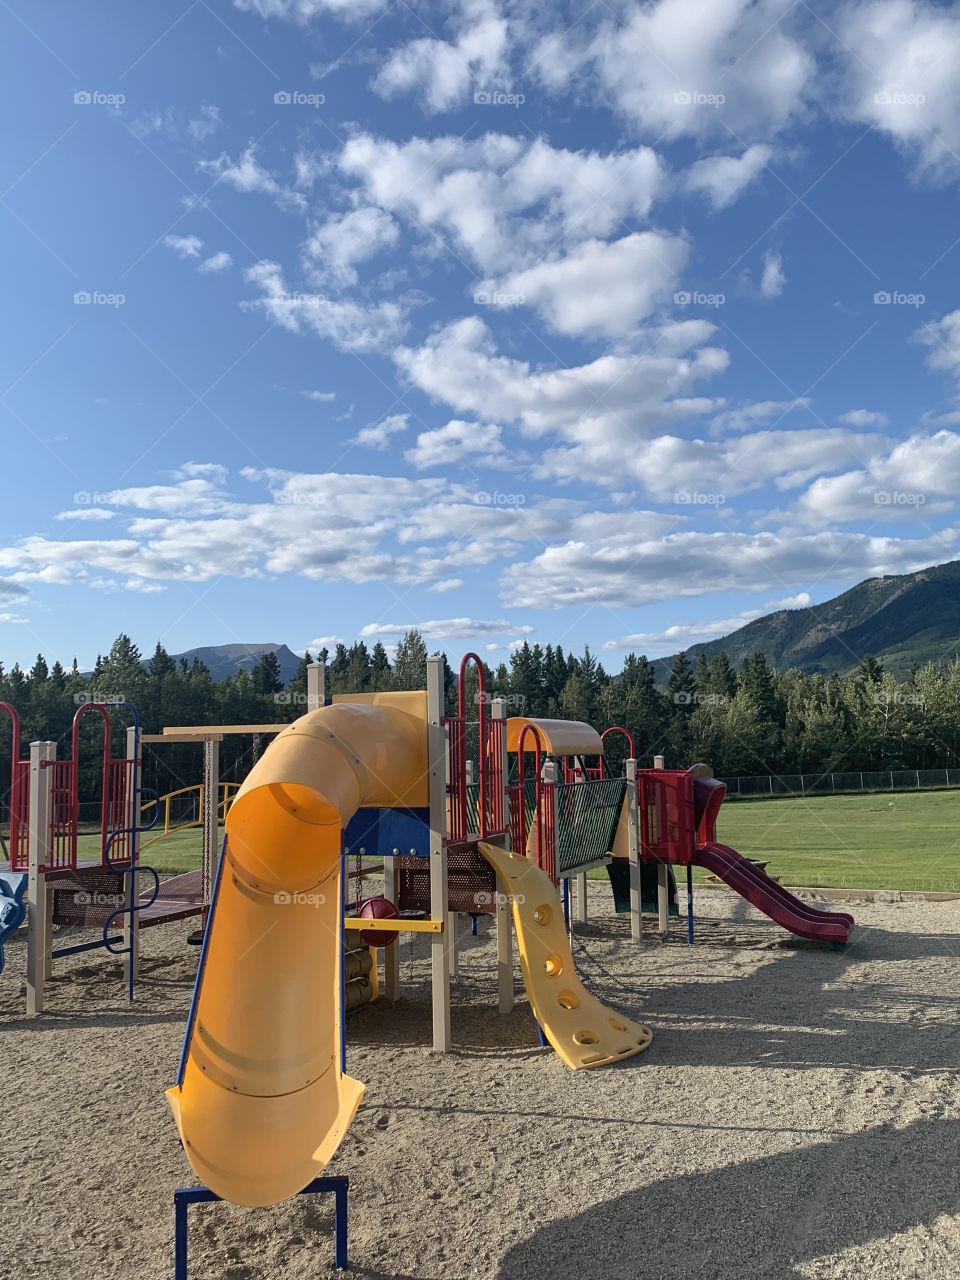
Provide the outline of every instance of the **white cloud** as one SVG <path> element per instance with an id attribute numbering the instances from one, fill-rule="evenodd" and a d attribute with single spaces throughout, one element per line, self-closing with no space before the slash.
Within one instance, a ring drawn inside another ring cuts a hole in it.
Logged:
<path id="1" fill-rule="evenodd" d="M 589 18 L 546 34 L 531 52 L 531 68 L 553 92 L 569 92 L 578 86 L 583 97 L 595 99 L 597 89 L 639 130 L 668 137 L 736 134 L 750 141 L 772 135 L 803 109 L 805 92 L 814 68 L 813 59 L 787 29 L 791 0 L 716 0 L 707 7 L 698 0 L 658 0 L 654 3 L 624 3 L 614 15 L 601 9 L 601 21 L 591 26 Z"/>
<path id="2" fill-rule="evenodd" d="M 202 262 L 198 268 L 201 273 L 218 273 L 227 270 L 232 266 L 233 262 L 232 256 L 228 252 L 222 251 L 218 251 Z"/>
<path id="3" fill-rule="evenodd" d="M 455 39 L 449 41 L 431 37 L 415 39 L 393 51 L 376 76 L 372 86 L 386 98 L 412 92 L 429 111 L 438 112 L 449 109 L 461 101 L 474 89 L 500 88 L 507 74 L 508 24 L 492 0 L 460 0 Z"/>
<path id="4" fill-rule="evenodd" d="M 877 427 L 882 428 L 889 425 L 889 417 L 885 413 L 861 409 L 853 409 L 838 416 L 838 421 L 859 428 Z"/>
<path id="5" fill-rule="evenodd" d="M 347 351 L 370 351 L 383 349 L 399 339 L 405 326 L 402 309 L 394 302 L 383 302 L 367 306 L 351 299 L 331 299 L 320 293 L 300 293 L 287 291 L 280 265 L 274 262 L 264 261 L 247 270 L 244 277 L 262 290 L 263 298 L 241 305 L 262 308 L 272 321 L 293 332 L 311 332 Z"/>
<path id="6" fill-rule="evenodd" d="M 690 396 L 696 382 L 721 372 L 727 365 L 726 352 L 704 345 L 714 328 L 700 320 L 665 326 L 649 337 L 651 350 L 642 354 L 605 355 L 585 365 L 539 370 L 526 362 L 497 354 L 488 326 L 476 317 L 464 318 L 439 330 L 418 348 L 399 348 L 394 357 L 416 387 L 460 413 L 471 413 L 518 425 L 524 434 L 535 438 L 555 433 L 572 447 L 565 455 L 554 449 L 543 456 L 541 472 L 599 479 L 620 488 L 632 462 L 636 470 L 646 472 L 640 442 L 673 423 L 688 421 L 717 408 L 716 401 Z"/>
<path id="7" fill-rule="evenodd" d="M 335 401 L 337 393 L 334 391 L 322 391 L 314 389 L 302 390 L 300 394 L 312 402 L 325 403 L 329 403 Z"/>
<path id="8" fill-rule="evenodd" d="M 722 412 L 714 417 L 711 425 L 719 431 L 739 431 L 753 429 L 774 420 L 778 420 L 793 412 L 809 408 L 811 402 L 808 397 L 799 397 L 792 400 L 776 401 L 763 401 L 744 404 Z M 854 422 L 850 425 L 868 425 Z"/>
<path id="9" fill-rule="evenodd" d="M 645 218 L 664 178 L 656 152 L 646 147 L 606 155 L 553 148 L 542 140 L 488 133 L 475 142 L 453 137 L 411 140 L 401 144 L 364 134 L 356 135 L 345 144 L 339 162 L 342 172 L 361 183 L 366 200 L 407 220 L 417 229 L 450 234 L 456 251 L 474 262 L 481 271 L 498 274 L 532 265 L 548 250 L 558 253 L 585 239 L 609 237 L 629 218 Z"/>
<path id="10" fill-rule="evenodd" d="M 772 601 L 760 607 L 740 611 L 726 618 L 714 621 L 675 624 L 660 632 L 633 633 L 605 642 L 602 647 L 608 651 L 625 649 L 638 650 L 648 655 L 659 656 L 685 650 L 693 645 L 728 635 L 751 622 L 771 612 L 807 607 L 813 602 L 808 592 L 802 592 L 794 596 Z"/>
<path id="11" fill-rule="evenodd" d="M 455 466 L 466 461 L 480 466 L 501 464 L 506 455 L 499 426 L 455 419 L 440 428 L 419 433 L 413 447 L 405 452 L 405 459 L 419 470 L 442 465 Z"/>
<path id="12" fill-rule="evenodd" d="M 360 19 L 377 12 L 387 4 L 389 0 L 233 0 L 235 7 L 243 11 L 255 13 L 265 18 L 279 18 L 305 25 L 318 16 L 328 13 L 341 18 Z"/>
<path id="13" fill-rule="evenodd" d="M 838 32 L 847 52 L 845 91 L 847 115 L 885 132 L 915 162 L 917 170 L 939 176 L 955 175 L 960 167 L 960 20 L 955 8 L 912 0 L 872 0 L 849 5 L 840 11 Z"/>
<path id="14" fill-rule="evenodd" d="M 197 142 L 202 142 L 209 138 L 221 127 L 222 123 L 219 109 L 216 105 L 204 102 L 201 107 L 199 116 L 189 121 L 187 127 L 190 137 Z"/>
<path id="15" fill-rule="evenodd" d="M 9 611 L 0 611 L 0 623 L 15 625 L 28 625 L 29 619 Z"/>
<path id="16" fill-rule="evenodd" d="M 542 261 L 531 267 L 499 280 L 485 282 L 480 288 L 496 297 L 518 298 L 541 311 L 551 328 L 568 336 L 592 336 L 625 337 L 674 291 L 678 274 L 687 261 L 688 245 L 682 238 L 646 230 L 614 241 L 588 240 L 575 247 L 564 257 Z"/>
<path id="17" fill-rule="evenodd" d="M 620 531 L 603 539 L 575 538 L 550 546 L 532 560 L 512 565 L 501 578 L 503 603 L 522 608 L 603 607 L 618 610 L 676 598 L 726 591 L 751 591 L 808 584 L 822 579 L 858 581 L 866 577 L 908 572 L 944 561 L 957 541 L 957 532 L 948 530 L 929 537 L 911 540 L 833 531 L 798 536 L 794 531 L 751 534 L 732 532 L 710 533 L 687 531 L 652 540 L 635 534 L 628 519 L 623 519 Z"/>
<path id="18" fill-rule="evenodd" d="M 100 507 L 92 506 L 63 511 L 54 516 L 57 521 L 86 522 L 94 523 L 108 521 L 114 518 L 114 512 Z"/>
<path id="19" fill-rule="evenodd" d="M 715 210 L 726 208 L 735 201 L 752 182 L 760 175 L 773 156 L 773 148 L 763 144 L 754 144 L 738 156 L 719 155 L 698 160 L 691 167 L 686 177 L 685 184 L 688 190 L 703 194 Z"/>
<path id="20" fill-rule="evenodd" d="M 458 617 L 446 619 L 400 623 L 373 623 L 365 625 L 359 632 L 361 638 L 388 636 L 401 636 L 412 630 L 417 630 L 428 640 L 463 639 L 488 634 L 531 634 L 534 628 L 528 625 L 518 626 L 504 619 L 480 620 L 470 617 Z"/>
<path id="21" fill-rule="evenodd" d="M 457 589 L 463 585 L 463 579 L 456 577 L 438 580 L 428 588 L 431 592 L 442 593 Z"/>
<path id="22" fill-rule="evenodd" d="M 932 369 L 945 372 L 960 379 L 960 308 L 945 315 L 940 319 L 923 325 L 916 335 L 917 340 L 929 348 L 930 353 L 927 357 L 927 364 Z"/>
<path id="23" fill-rule="evenodd" d="M 787 282 L 783 267 L 781 255 L 773 251 L 768 251 L 764 254 L 763 267 L 760 285 L 761 295 L 766 298 L 775 298 L 781 295 Z"/>
<path id="24" fill-rule="evenodd" d="M 395 244 L 399 237 L 399 228 L 391 215 L 374 206 L 366 206 L 333 216 L 314 230 L 303 247 L 305 260 L 320 279 L 329 279 L 339 286 L 355 284 L 358 278 L 356 265 L 367 260 L 382 250 Z"/>
<path id="25" fill-rule="evenodd" d="M 251 142 L 235 161 L 227 153 L 223 153 L 214 160 L 205 160 L 198 163 L 199 170 L 243 194 L 259 193 L 270 195 L 280 208 L 301 210 L 306 207 L 305 197 L 299 192 L 283 186 L 271 173 L 260 165 L 256 157 L 256 144 Z"/>
<path id="26" fill-rule="evenodd" d="M 182 258 L 198 258 L 204 243 L 200 238 L 194 235 L 181 236 L 177 235 L 166 235 L 163 242 Z"/>
<path id="27" fill-rule="evenodd" d="M 380 421 L 362 428 L 355 436 L 351 438 L 350 443 L 382 451 L 387 449 L 391 437 L 406 430 L 409 422 L 409 414 L 399 414 L 389 415 Z"/>

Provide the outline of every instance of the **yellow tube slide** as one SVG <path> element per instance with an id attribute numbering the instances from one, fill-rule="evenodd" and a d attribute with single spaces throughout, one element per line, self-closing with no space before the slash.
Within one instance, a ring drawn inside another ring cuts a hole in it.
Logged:
<path id="1" fill-rule="evenodd" d="M 365 1086 L 340 1072 L 339 970 L 342 830 L 359 807 L 423 806 L 429 801 L 425 694 L 378 695 L 309 712 L 277 737 L 243 783 L 226 819 L 227 847 L 208 938 L 181 1084 L 166 1091 L 189 1161 L 200 1179 L 221 1198 L 248 1206 L 269 1206 L 294 1195 L 320 1173 L 336 1151 L 357 1111 Z"/>

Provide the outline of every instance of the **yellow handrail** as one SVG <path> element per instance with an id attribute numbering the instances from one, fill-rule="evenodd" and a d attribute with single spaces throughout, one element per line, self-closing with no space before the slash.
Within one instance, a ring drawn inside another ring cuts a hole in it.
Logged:
<path id="1" fill-rule="evenodd" d="M 202 826 L 204 821 L 205 788 L 203 783 L 199 783 L 172 791 L 154 800 L 145 801 L 141 807 L 141 817 L 158 804 L 162 805 L 162 822 L 157 824 L 162 829 L 148 840 L 141 843 L 141 851 L 173 832 Z M 196 793 L 197 799 L 197 818 L 173 823 L 171 816 L 171 804 L 175 798 Z M 218 785 L 218 799 L 217 803 L 218 823 L 223 823 L 239 787 L 238 783 L 221 781 Z"/>

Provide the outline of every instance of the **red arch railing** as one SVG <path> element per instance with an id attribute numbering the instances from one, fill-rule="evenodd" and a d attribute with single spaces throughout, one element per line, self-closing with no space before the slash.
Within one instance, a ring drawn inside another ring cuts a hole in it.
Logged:
<path id="1" fill-rule="evenodd" d="M 626 738 L 628 745 L 628 759 L 636 759 L 634 738 L 630 731 L 623 726 L 615 725 L 607 728 L 601 735 L 601 743 L 604 745 L 609 734 L 620 734 Z M 604 755 L 600 756 L 598 777 L 602 780 L 606 777 L 606 769 Z"/>
<path id="2" fill-rule="evenodd" d="M 505 739 L 505 721 L 488 716 L 483 663 L 478 654 L 471 652 L 463 656 L 458 672 L 457 715 L 443 718 L 447 730 L 450 756 L 450 798 L 447 843 L 457 843 L 469 840 L 474 833 L 483 839 L 505 832 L 504 808 L 503 750 Z M 477 669 L 478 745 L 477 777 L 478 799 L 475 825 L 468 802 L 466 774 L 467 738 L 466 674 L 471 661 Z"/>
<path id="3" fill-rule="evenodd" d="M 21 740 L 21 724 L 18 712 L 9 702 L 0 701 L 0 712 L 6 713 L 11 725 L 11 770 L 8 802 L 9 820 L 9 853 L 12 870 L 26 871 L 29 865 L 28 842 L 29 816 L 29 761 L 20 760 Z"/>
<path id="4" fill-rule="evenodd" d="M 534 742 L 534 799 L 533 812 L 536 825 L 536 862 L 556 883 L 556 846 L 555 783 L 545 783 L 542 776 L 544 751 L 541 734 L 535 725 L 527 724 L 521 730 L 517 744 L 518 761 L 517 784 L 510 789 L 511 799 L 510 811 L 511 829 L 511 841 L 514 852 L 522 855 L 526 853 L 528 834 L 526 791 L 525 745 L 527 733 L 532 733 Z"/>

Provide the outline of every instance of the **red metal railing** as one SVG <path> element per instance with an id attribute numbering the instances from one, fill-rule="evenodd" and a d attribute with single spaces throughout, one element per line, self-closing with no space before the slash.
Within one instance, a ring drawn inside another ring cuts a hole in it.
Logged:
<path id="1" fill-rule="evenodd" d="M 467 653 L 461 661 L 458 677 L 458 715 L 443 718 L 448 740 L 450 786 L 448 802 L 448 832 L 446 843 L 458 843 L 476 836 L 486 838 L 505 834 L 503 761 L 506 729 L 505 721 L 488 717 L 482 660 L 474 653 Z M 478 735 L 477 785 L 478 798 L 475 816 L 467 794 L 467 744 L 466 671 L 472 661 L 477 667 Z"/>
<path id="2" fill-rule="evenodd" d="M 0 712 L 6 713 L 11 725 L 11 774 L 8 801 L 9 823 L 9 852 L 12 870 L 23 871 L 28 870 L 29 786 L 29 761 L 20 761 L 21 741 L 21 724 L 19 714 L 9 702 L 1 701 Z"/>
<path id="3" fill-rule="evenodd" d="M 529 836 L 526 771 L 525 766 L 525 741 L 528 733 L 533 733 L 534 749 L 534 765 L 532 817 L 536 832 L 535 849 L 535 861 L 556 883 L 556 783 L 544 782 L 542 777 L 543 759 L 542 739 L 535 725 L 527 724 L 522 728 L 517 744 L 518 764 L 517 783 L 510 788 L 511 841 L 514 852 L 522 855 L 526 853 Z"/>
<path id="4" fill-rule="evenodd" d="M 641 856 L 682 865 L 690 863 L 696 844 L 693 778 L 688 771 L 640 770 L 637 777 Z"/>
<path id="5" fill-rule="evenodd" d="M 52 772 L 49 842 L 49 861 L 40 868 L 45 871 L 76 868 L 77 858 L 77 843 L 78 827 L 77 774 L 75 760 L 58 760 L 50 762 L 47 766 Z"/>

